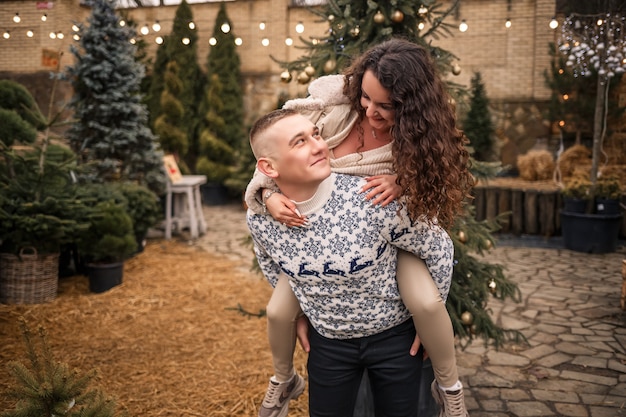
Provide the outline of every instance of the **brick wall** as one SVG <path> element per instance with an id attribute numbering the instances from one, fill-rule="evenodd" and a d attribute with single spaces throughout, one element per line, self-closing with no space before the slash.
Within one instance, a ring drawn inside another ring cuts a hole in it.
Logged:
<path id="1" fill-rule="evenodd" d="M 470 27 L 464 34 L 453 28 L 451 37 L 433 40 L 433 44 L 438 45 L 454 53 L 462 70 L 459 76 L 449 75 L 455 82 L 469 86 L 474 71 L 480 71 L 489 99 L 493 102 L 496 124 L 503 130 L 513 126 L 508 134 L 523 137 L 532 145 L 534 138 L 548 132 L 547 127 L 539 124 L 540 132 L 530 131 L 514 117 L 526 106 L 525 113 L 537 112 L 533 107 L 549 99 L 549 92 L 544 83 L 543 73 L 549 66 L 548 43 L 556 40 L 557 32 L 550 29 L 547 24 L 554 13 L 556 0 L 463 0 L 457 15 L 448 18 L 447 22 L 457 25 L 464 18 Z M 270 54 L 280 60 L 293 60 L 301 55 L 299 36 L 295 31 L 295 24 L 302 20 L 305 26 L 304 38 L 322 34 L 328 26 L 304 8 L 288 7 L 289 0 L 237 0 L 226 2 L 228 16 L 233 22 L 233 33 L 244 41 L 238 50 L 241 59 L 247 120 L 252 120 L 275 106 L 280 95 L 293 96 L 306 94 L 306 86 L 293 81 L 287 85 L 279 81 L 280 67 L 270 58 Z M 79 0 L 59 0 L 49 3 L 43 2 L 10 0 L 0 2 L 0 33 L 9 28 L 11 36 L 8 40 L 0 37 L 0 77 L 13 78 L 49 71 L 43 62 L 52 63 L 54 52 L 63 52 L 62 66 L 73 64 L 73 58 L 68 49 L 72 42 L 71 27 L 73 21 L 84 21 L 89 14 L 89 10 L 79 5 Z M 198 57 L 200 65 L 204 68 L 210 47 L 209 41 L 220 3 L 191 3 L 194 19 L 199 32 Z M 145 22 L 149 25 L 158 20 L 162 27 L 160 34 L 169 34 L 177 5 L 129 10 L 130 15 L 141 27 Z M 156 51 L 155 33 L 151 31 L 146 37 L 151 55 Z M 48 33 L 63 31 L 64 39 L 50 39 Z M 284 41 L 287 36 L 294 38 L 294 46 L 286 46 Z M 22 20 L 18 25 L 11 20 L 17 11 Z M 503 25 L 508 15 L 512 21 L 512 27 L 508 29 Z M 269 47 L 261 46 L 261 39 L 266 36 L 270 41 Z M 530 122 L 532 129 L 537 130 L 537 121 L 534 117 Z M 24 34 L 31 28 L 35 34 L 31 39 Z M 267 28 L 262 32 L 258 24 L 263 20 Z M 43 13 L 47 13 L 48 21 L 42 22 L 40 18 Z M 524 152 L 530 145 L 524 144 L 518 152 Z M 50 9 L 40 9 L 41 5 L 51 5 Z"/>

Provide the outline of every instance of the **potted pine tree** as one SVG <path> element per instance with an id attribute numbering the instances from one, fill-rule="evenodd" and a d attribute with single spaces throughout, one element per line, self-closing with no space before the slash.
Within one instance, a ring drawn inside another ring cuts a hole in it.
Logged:
<path id="1" fill-rule="evenodd" d="M 122 283 L 124 261 L 136 251 L 137 242 L 134 234 L 132 220 L 123 205 L 112 200 L 97 202 L 89 218 L 90 227 L 81 236 L 78 241 L 78 250 L 86 264 L 90 291 L 97 293 L 104 292 Z"/>

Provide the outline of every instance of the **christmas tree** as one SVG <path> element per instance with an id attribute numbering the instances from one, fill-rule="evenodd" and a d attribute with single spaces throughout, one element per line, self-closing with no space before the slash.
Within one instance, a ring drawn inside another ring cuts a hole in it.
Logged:
<path id="1" fill-rule="evenodd" d="M 418 2 L 407 0 L 388 2 L 355 2 L 348 0 L 329 0 L 324 7 L 308 9 L 328 23 L 329 28 L 325 36 L 311 39 L 299 38 L 304 44 L 305 54 L 296 60 L 289 62 L 280 62 L 290 74 L 294 72 L 299 83 L 307 83 L 311 77 L 336 73 L 347 66 L 353 57 L 359 55 L 371 46 L 393 36 L 400 36 L 428 48 L 435 58 L 440 71 L 445 74 L 456 70 L 453 63 L 456 57 L 450 52 L 433 45 L 432 41 L 444 37 L 452 36 L 453 25 L 444 20 L 457 9 L 459 0 L 455 0 L 447 7 L 436 0 L 425 0 Z M 464 87 L 448 81 L 449 87 L 455 98 L 464 93 Z"/>
<path id="2" fill-rule="evenodd" d="M 41 326 L 38 331 L 40 349 L 38 349 L 32 333 L 23 318 L 20 322 L 21 331 L 25 341 L 29 366 L 17 361 L 10 362 L 9 367 L 17 382 L 10 387 L 9 394 L 18 401 L 14 410 L 4 411 L 1 417 L 20 417 L 24 416 L 57 417 L 65 416 L 70 417 L 88 416 L 97 417 L 112 417 L 117 415 L 115 402 L 100 390 L 96 388 L 91 388 L 90 384 L 95 377 L 95 373 L 91 372 L 81 375 L 77 370 L 70 370 L 66 364 L 54 360 L 50 347 L 47 343 L 45 330 Z"/>
<path id="3" fill-rule="evenodd" d="M 199 157 L 198 158 L 195 171 L 199 174 L 206 175 L 208 183 L 222 184 L 230 175 L 234 167 L 235 150 L 224 141 L 219 139 L 216 132 L 224 130 L 225 124 L 224 120 L 219 114 L 223 111 L 222 88 L 221 83 L 217 74 L 213 74 L 209 81 L 206 102 L 208 106 L 208 110 L 205 118 L 206 126 L 202 131 L 200 135 Z"/>
<path id="4" fill-rule="evenodd" d="M 204 115 L 198 112 L 198 103 L 201 103 L 205 82 L 205 78 L 198 64 L 197 51 L 198 33 L 195 25 L 192 11 L 188 3 L 183 0 L 176 10 L 171 33 L 164 37 L 163 43 L 158 47 L 150 83 L 150 92 L 147 100 L 151 121 L 154 127 L 156 120 L 166 109 L 162 108 L 161 100 L 163 91 L 166 87 L 165 76 L 169 62 L 175 61 L 178 68 L 178 76 L 182 84 L 179 92 L 176 97 L 182 105 L 184 111 L 180 125 L 187 137 L 188 147 L 185 153 L 178 156 L 184 165 L 191 168 L 195 166 L 198 149 L 198 126 Z"/>
<path id="5" fill-rule="evenodd" d="M 141 102 L 140 85 L 145 68 L 135 60 L 136 48 L 130 41 L 134 34 L 127 26 L 121 26 L 112 3 L 107 0 L 93 0 L 87 3 L 93 8 L 87 24 L 77 23 L 79 40 L 77 45 L 71 45 L 71 52 L 76 56 L 76 64 L 68 69 L 65 75 L 73 85 L 74 95 L 70 103 L 76 120 L 67 132 L 71 148 L 77 153 L 79 163 L 88 164 L 94 167 L 87 179 L 96 182 L 104 180 L 127 180 L 146 185 L 156 192 L 163 192 L 165 177 L 162 167 L 161 156 L 156 139 L 148 127 L 148 116 L 146 107 Z"/>
<path id="6" fill-rule="evenodd" d="M 161 94 L 160 106 L 161 112 L 154 122 L 154 130 L 158 137 L 162 148 L 165 153 L 174 155 L 182 172 L 190 172 L 181 156 L 186 155 L 189 145 L 187 134 L 183 127 L 182 123 L 185 110 L 181 102 L 178 98 L 181 92 L 183 83 L 179 76 L 179 68 L 176 61 L 172 61 L 167 64 L 167 68 L 164 77 L 164 88 Z"/>
<path id="7" fill-rule="evenodd" d="M 493 160 L 494 133 L 494 129 L 489 109 L 489 102 L 481 76 L 480 72 L 476 72 L 471 80 L 471 89 L 469 110 L 464 118 L 462 127 L 465 134 L 469 139 L 474 152 L 473 157 L 480 161 L 488 161 Z"/>
<path id="8" fill-rule="evenodd" d="M 400 0 L 393 2 L 353 2 L 349 0 L 329 0 L 326 5 L 312 11 L 329 23 L 329 29 L 326 36 L 318 39 L 305 40 L 305 54 L 294 61 L 281 63 L 286 71 L 298 73 L 297 82 L 306 83 L 313 76 L 341 72 L 351 59 L 371 46 L 394 36 L 402 36 L 429 49 L 442 75 L 456 72 L 452 63 L 454 54 L 432 44 L 441 36 L 451 36 L 450 25 L 443 21 L 457 8 L 458 0 L 448 8 L 444 8 L 443 3 L 435 0 L 416 2 L 408 0 Z M 459 338 L 467 344 L 477 337 L 484 337 L 485 343 L 492 342 L 497 346 L 511 338 L 518 340 L 524 337 L 518 332 L 501 328 L 493 322 L 486 307 L 489 297 L 518 301 L 522 298 L 518 287 L 504 277 L 503 266 L 486 262 L 480 257 L 493 248 L 495 241 L 492 234 L 499 229 L 498 219 L 477 222 L 471 206 L 467 206 L 466 213 L 458 217 L 453 227 L 448 231 L 454 242 L 456 264 L 447 306 L 455 332 Z M 474 162 L 472 169 L 477 178 L 492 176 L 499 165 Z M 467 95 L 465 87 L 449 82 L 450 93 L 457 99 Z M 292 77 L 280 77 L 284 80 Z"/>
<path id="9" fill-rule="evenodd" d="M 236 50 L 235 38 L 233 25 L 227 14 L 225 4 L 223 1 L 216 17 L 212 37 L 215 42 L 211 47 L 207 60 L 207 74 L 209 82 L 215 74 L 221 86 L 222 107 L 217 109 L 216 115 L 223 119 L 223 125 L 215 124 L 209 128 L 214 131 L 216 137 L 234 150 L 238 151 L 248 146 L 245 130 L 243 124 L 243 97 L 241 89 L 241 82 L 240 59 Z M 205 109 L 210 109 L 210 103 L 205 101 Z M 204 100 L 211 96 L 207 95 Z"/>

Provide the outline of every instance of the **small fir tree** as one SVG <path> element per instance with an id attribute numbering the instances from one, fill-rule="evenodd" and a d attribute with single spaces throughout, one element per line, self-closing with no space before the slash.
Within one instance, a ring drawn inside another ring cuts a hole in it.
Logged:
<path id="1" fill-rule="evenodd" d="M 490 161 L 494 160 L 494 136 L 495 132 L 491 118 L 489 107 L 489 102 L 484 85 L 482 81 L 480 72 L 475 72 L 471 80 L 471 86 L 469 110 L 464 118 L 462 126 L 465 134 L 470 141 L 470 145 L 474 151 L 473 157 L 480 161 Z"/>
<path id="2" fill-rule="evenodd" d="M 243 97 L 241 89 L 241 80 L 240 59 L 237 53 L 233 31 L 233 25 L 227 14 L 225 3 L 221 3 L 214 25 L 213 37 L 216 41 L 215 45 L 211 46 L 207 61 L 208 80 L 216 74 L 222 89 L 221 95 L 223 106 L 215 114 L 224 120 L 223 125 L 211 127 L 216 137 L 237 152 L 244 146 L 248 146 L 243 124 Z M 206 102 L 206 96 L 203 109 L 207 109 L 211 106 Z"/>
<path id="3" fill-rule="evenodd" d="M 71 45 L 71 51 L 76 58 L 76 64 L 68 69 L 66 76 L 73 86 L 74 94 L 70 104 L 74 111 L 76 121 L 67 132 L 71 148 L 77 153 L 79 164 L 92 164 L 95 168 L 87 178 L 91 181 L 114 180 L 124 179 L 144 184 L 159 193 L 163 191 L 165 178 L 162 166 L 161 154 L 156 139 L 147 125 L 147 111 L 141 100 L 139 89 L 145 68 L 135 60 L 136 48 L 130 41 L 134 34 L 128 27 L 120 25 L 112 2 L 107 0 L 92 0 L 87 3 L 93 8 L 87 24 L 78 23 L 80 39 L 78 45 Z"/>
<path id="4" fill-rule="evenodd" d="M 233 169 L 235 154 L 235 150 L 224 141 L 220 140 L 215 132 L 222 131 L 225 125 L 223 118 L 219 115 L 223 109 L 222 94 L 222 87 L 219 78 L 217 74 L 213 74 L 209 81 L 206 99 L 209 107 L 205 120 L 206 126 L 200 134 L 200 149 L 195 171 L 199 174 L 206 175 L 208 183 L 222 184 L 230 175 Z"/>
<path id="5" fill-rule="evenodd" d="M 160 106 L 161 112 L 155 121 L 154 126 L 154 130 L 158 137 L 162 148 L 165 153 L 175 155 L 182 172 L 189 173 L 189 170 L 181 156 L 186 155 L 189 145 L 186 131 L 183 128 L 183 121 L 185 110 L 182 103 L 178 98 L 181 93 L 183 87 L 183 83 L 179 76 L 179 67 L 175 61 L 170 61 L 167 66 L 167 69 L 164 75 L 165 87 L 162 91 Z"/>
<path id="6" fill-rule="evenodd" d="M 16 361 L 9 363 L 10 370 L 16 380 L 15 384 L 10 387 L 9 395 L 17 401 L 15 409 L 2 412 L 1 417 L 26 417 L 30 416 L 45 417 L 81 417 L 85 416 L 96 417 L 112 417 L 116 415 L 116 405 L 113 399 L 109 398 L 100 389 L 89 387 L 96 375 L 93 371 L 82 375 L 76 370 L 70 370 L 66 364 L 55 361 L 46 339 L 46 333 L 43 327 L 38 328 L 39 349 L 37 348 L 35 338 L 25 321 L 21 318 L 20 326 L 26 346 L 28 366 Z"/>

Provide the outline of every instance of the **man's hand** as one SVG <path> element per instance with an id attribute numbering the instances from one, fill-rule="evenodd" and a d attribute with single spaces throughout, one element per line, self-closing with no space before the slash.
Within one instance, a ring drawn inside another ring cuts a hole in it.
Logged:
<path id="1" fill-rule="evenodd" d="M 273 193 L 265 202 L 266 208 L 273 218 L 287 226 L 292 227 L 300 227 L 306 225 L 306 218 L 300 215 L 295 203 L 282 194 L 278 193 Z"/>
<path id="2" fill-rule="evenodd" d="M 384 207 L 402 195 L 402 188 L 396 183 L 397 175 L 378 175 L 374 176 L 366 177 L 367 184 L 361 188 L 361 192 L 368 192 L 365 199 L 372 200 L 373 205 L 381 204 Z"/>
<path id="3" fill-rule="evenodd" d="M 296 325 L 296 331 L 297 337 L 303 350 L 308 353 L 310 352 L 310 346 L 309 342 L 308 335 L 309 322 L 307 317 L 303 315 L 297 320 Z"/>

